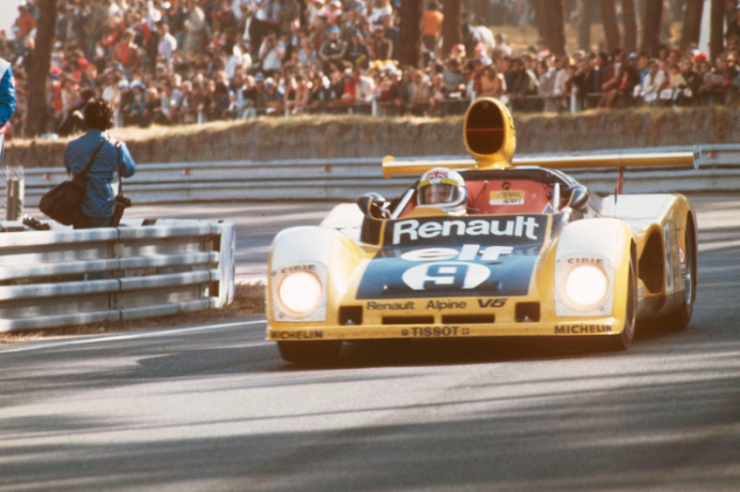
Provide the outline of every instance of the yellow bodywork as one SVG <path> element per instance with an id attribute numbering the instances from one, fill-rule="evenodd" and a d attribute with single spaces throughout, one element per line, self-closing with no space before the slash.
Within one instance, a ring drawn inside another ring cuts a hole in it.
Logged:
<path id="1" fill-rule="evenodd" d="M 645 305 L 648 300 L 683 291 L 681 258 L 686 246 L 687 220 L 693 220 L 694 215 L 688 200 L 681 195 L 662 195 L 663 205 L 650 216 L 642 216 L 639 205 L 630 206 L 629 198 L 621 196 L 625 217 L 617 229 L 612 312 L 597 316 L 562 317 L 556 314 L 555 286 L 556 254 L 559 236 L 552 237 L 553 214 L 547 215 L 547 232 L 526 295 L 510 297 L 421 297 L 384 300 L 357 300 L 356 294 L 366 268 L 382 247 L 360 242 L 342 234 L 331 245 L 326 296 L 326 320 L 308 322 L 276 320 L 274 314 L 275 302 L 271 295 L 267 295 L 268 339 L 278 341 L 483 337 L 506 336 L 566 336 L 617 335 L 624 330 L 630 259 L 634 261 L 637 272 L 638 302 Z M 478 153 L 468 145 L 467 132 L 465 142 L 473 161 L 419 161 L 400 163 L 388 157 L 383 162 L 383 173 L 387 178 L 396 174 L 419 174 L 439 165 L 454 169 L 505 169 L 520 165 L 560 168 L 674 165 L 692 165 L 694 157 L 689 153 L 676 153 L 668 155 L 613 156 L 515 160 L 515 129 L 508 110 L 496 100 L 488 99 L 474 104 L 491 104 L 503 114 L 504 143 L 497 151 L 487 154 Z M 648 247 L 656 249 L 656 237 L 664 251 L 671 251 L 663 271 L 665 278 L 657 289 L 660 266 L 639 264 Z M 358 325 L 341 325 L 339 317 L 340 307 L 362 307 L 362 323 Z M 517 304 L 540 303 L 539 321 L 516 319 Z M 394 313 L 428 318 L 415 324 L 388 324 L 387 318 Z M 455 322 L 455 316 L 495 316 L 495 322 Z M 450 217 L 438 209 L 417 209 L 418 215 Z M 267 293 L 275 292 L 272 258 L 271 252 Z M 613 213 L 606 216 L 621 218 L 618 204 Z M 665 291 L 671 280 L 674 288 L 672 292 Z M 464 129 L 468 130 L 467 115 Z M 382 231 L 379 244 L 383 244 Z"/>

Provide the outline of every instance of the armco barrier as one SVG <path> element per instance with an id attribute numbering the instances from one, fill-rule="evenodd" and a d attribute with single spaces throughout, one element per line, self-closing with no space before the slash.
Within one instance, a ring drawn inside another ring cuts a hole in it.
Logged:
<path id="1" fill-rule="evenodd" d="M 33 232 L 10 232 L 0 234 L 0 331 L 46 328 L 87 323 L 176 314 L 182 312 L 223 306 L 233 301 L 234 283 L 235 233 L 233 223 L 223 221 L 161 219 L 153 220 L 124 220 L 120 227 L 82 230 L 65 229 Z M 21 229 L 19 224 L 3 222 L 4 229 Z"/>
<path id="2" fill-rule="evenodd" d="M 136 203 L 172 203 L 221 200 L 314 200 L 318 199 L 353 200 L 363 193 L 374 191 L 390 196 L 401 193 L 413 179 L 396 178 L 387 182 L 382 175 L 380 158 L 367 158 L 290 160 L 260 162 L 256 161 L 149 164 L 139 165 L 134 177 L 126 181 L 126 193 Z M 639 149 L 623 150 L 623 154 L 683 151 L 694 151 L 701 168 L 697 170 L 688 168 L 668 168 L 648 170 L 626 170 L 624 192 L 630 193 L 740 190 L 740 145 L 715 145 L 710 146 Z M 25 170 L 25 206 L 37 206 L 41 196 L 52 187 L 67 178 L 63 168 L 30 168 Z M 598 193 L 612 193 L 616 185 L 617 170 L 595 170 L 571 171 L 571 175 Z M 424 160 L 469 159 L 469 157 L 443 156 Z M 574 155 L 613 154 L 619 151 L 609 151 L 581 153 Z M 717 169 L 711 166 L 737 166 L 738 167 Z"/>

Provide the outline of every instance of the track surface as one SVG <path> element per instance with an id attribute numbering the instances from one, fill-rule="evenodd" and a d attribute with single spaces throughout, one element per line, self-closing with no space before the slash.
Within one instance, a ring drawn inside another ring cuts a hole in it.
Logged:
<path id="1" fill-rule="evenodd" d="M 740 197 L 694 197 L 700 228 L 700 279 L 693 325 L 684 333 L 643 332 L 628 353 L 583 355 L 565 347 L 519 340 L 480 342 L 413 343 L 401 348 L 346 345 L 337 364 L 325 369 L 305 370 L 281 362 L 274 344 L 263 341 L 265 324 L 257 317 L 248 324 L 185 328 L 176 331 L 123 334 L 108 337 L 64 339 L 0 348 L 0 491 L 154 490 L 158 491 L 251 490 L 350 491 L 413 490 L 592 491 L 631 490 L 659 491 L 740 490 L 740 334 L 738 327 L 740 284 Z M 203 216 L 240 217 L 241 260 L 260 262 L 273 233 L 288 225 L 317 222 L 330 204 L 278 206 L 225 205 L 202 209 Z M 266 212 L 264 223 L 247 218 L 256 208 Z M 258 231 L 249 240 L 246 231 Z"/>

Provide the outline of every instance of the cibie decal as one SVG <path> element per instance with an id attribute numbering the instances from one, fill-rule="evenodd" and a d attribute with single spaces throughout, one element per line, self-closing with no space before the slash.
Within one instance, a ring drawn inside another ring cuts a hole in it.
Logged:
<path id="1" fill-rule="evenodd" d="M 409 269 L 402 276 L 403 282 L 413 290 L 426 290 L 473 289 L 487 280 L 490 275 L 490 269 L 480 264 L 461 262 L 438 262 L 436 263 L 422 264 Z"/>
<path id="2" fill-rule="evenodd" d="M 533 241 L 538 240 L 537 229 L 543 229 L 537 219 L 532 216 L 516 216 L 509 219 L 488 220 L 478 219 L 468 220 L 456 219 L 444 220 L 440 219 L 423 221 L 411 219 L 396 221 L 392 223 L 392 245 L 406 244 L 411 245 L 415 242 L 423 239 L 446 238 L 473 236 L 484 236 L 521 238 Z"/>

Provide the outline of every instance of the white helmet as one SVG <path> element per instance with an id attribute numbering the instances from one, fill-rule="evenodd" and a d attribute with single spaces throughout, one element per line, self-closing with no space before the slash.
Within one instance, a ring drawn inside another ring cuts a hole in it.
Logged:
<path id="1" fill-rule="evenodd" d="M 430 170 L 423 174 L 418 185 L 418 203 L 420 207 L 429 206 L 439 208 L 448 213 L 453 214 L 461 214 L 466 211 L 467 201 L 467 194 L 465 182 L 461 175 L 455 171 L 450 170 L 446 168 L 439 167 Z"/>

